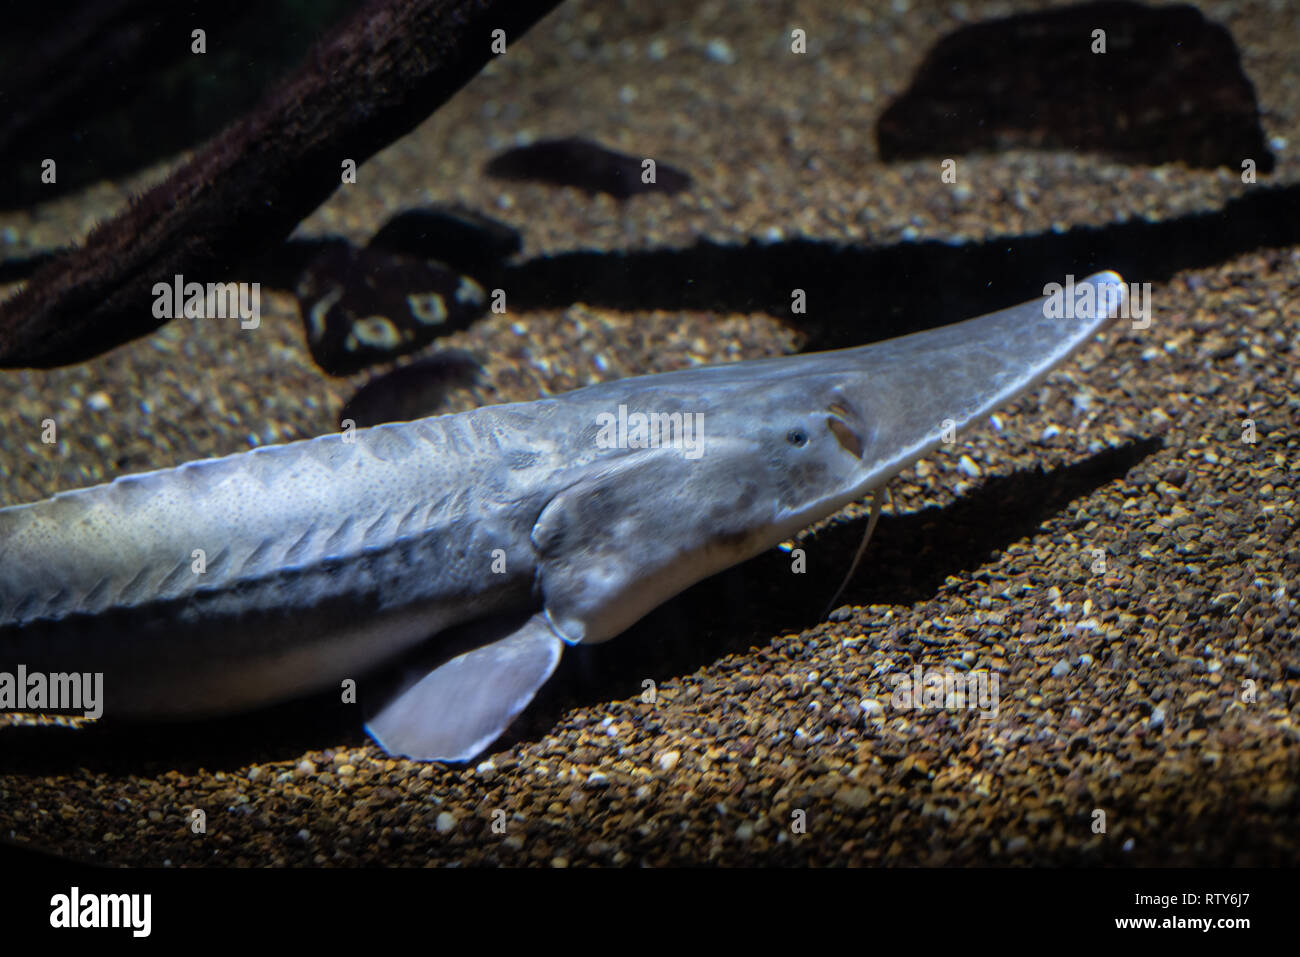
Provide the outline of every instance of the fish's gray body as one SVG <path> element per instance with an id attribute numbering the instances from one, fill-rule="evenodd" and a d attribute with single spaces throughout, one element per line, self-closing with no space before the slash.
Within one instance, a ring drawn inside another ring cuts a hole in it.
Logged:
<path id="1" fill-rule="evenodd" d="M 249 709 L 357 679 L 459 624 L 483 623 L 484 640 L 368 706 L 370 731 L 386 749 L 415 757 L 467 760 L 493 740 L 551 675 L 564 643 L 605 641 L 690 584 L 759 553 L 871 491 L 938 444 L 946 427 L 963 427 L 1031 386 L 1097 332 L 1112 309 L 1067 320 L 1046 318 L 1037 301 L 947 327 L 853 349 L 700 368 L 600 384 L 560 396 L 357 430 L 133 476 L 0 511 L 0 670 L 104 673 L 105 714 L 150 717 L 211 715 Z M 598 440 L 620 409 L 702 422 L 695 447 L 619 448 Z M 1122 303 L 1121 280 L 1109 273 L 1086 279 Z"/>
<path id="2" fill-rule="evenodd" d="M 29 505 L 0 510 L 0 636 L 4 656 L 49 671 L 105 671 L 108 714 L 209 714 L 231 711 L 320 689 L 479 613 L 528 600 L 532 569 L 527 511 L 540 509 L 545 492 L 535 478 L 564 455 L 527 431 L 553 415 L 522 420 L 508 407 L 489 407 L 462 415 L 384 426 L 287 444 L 124 478 Z M 491 554 L 504 549 L 506 575 L 490 574 Z"/>

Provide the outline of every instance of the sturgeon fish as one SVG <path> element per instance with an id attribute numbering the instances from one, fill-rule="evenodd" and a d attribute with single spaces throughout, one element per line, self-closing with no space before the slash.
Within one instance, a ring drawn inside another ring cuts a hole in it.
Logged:
<path id="1" fill-rule="evenodd" d="M 367 730 L 388 753 L 424 760 L 468 761 L 494 741 L 553 673 L 565 644 L 608 640 L 693 583 L 763 552 L 872 491 L 938 445 L 946 429 L 966 427 L 1034 385 L 1094 335 L 1126 302 L 1121 277 L 1107 271 L 1077 284 L 1074 318 L 1056 318 L 1041 299 L 945 327 L 856 348 L 726 364 L 612 381 L 551 397 L 333 434 L 140 474 L 0 511 L 0 671 L 103 673 L 104 714 L 141 719 L 201 717 L 237 712 L 339 686 L 426 649 L 437 659 L 380 695 L 361 694 Z M 672 442 L 636 430 L 645 421 L 680 430 Z"/>

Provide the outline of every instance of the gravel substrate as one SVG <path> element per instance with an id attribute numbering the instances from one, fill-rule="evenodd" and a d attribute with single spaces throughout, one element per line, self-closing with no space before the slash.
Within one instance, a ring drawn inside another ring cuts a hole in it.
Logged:
<path id="1" fill-rule="evenodd" d="M 612 643 L 568 654 L 555 680 L 503 741 L 468 768 L 390 760 L 363 735 L 353 715 L 317 701 L 196 727 L 67 729 L 68 722 L 0 715 L 0 837 L 77 859 L 129 865 L 1052 864 L 1287 864 L 1300 857 L 1300 546 L 1295 509 L 1300 472 L 1300 245 L 1254 249 L 1154 284 L 1151 327 L 1116 326 L 991 423 L 902 474 L 861 568 L 828 620 L 818 617 L 851 562 L 866 512 L 860 504 L 802 535 L 809 571 L 792 575 L 790 555 L 778 549 L 691 590 Z M 936 39 L 965 22 L 1060 4 L 992 2 L 801 3 L 788 20 L 778 6 L 729 1 L 703 4 L 566 4 L 419 129 L 360 168 L 360 175 L 299 228 L 364 241 L 397 210 L 431 200 L 464 202 L 522 230 L 525 258 L 578 250 L 639 251 L 810 238 L 877 247 L 932 238 L 957 244 L 1211 211 L 1250 191 L 1300 183 L 1300 8 L 1263 3 L 1197 4 L 1235 34 L 1279 164 L 1266 183 L 1242 185 L 1238 171 L 1126 166 L 1089 155 L 1017 152 L 960 159 L 960 190 L 940 183 L 935 162 L 880 163 L 872 126 Z M 330 380 L 312 364 L 293 297 L 264 289 L 262 326 L 178 319 L 153 336 L 71 369 L 0 373 L 0 504 L 16 504 L 123 474 L 324 433 L 365 375 Z M 494 315 L 434 345 L 470 351 L 486 369 L 476 384 L 451 390 L 440 412 L 530 398 L 626 375 L 793 352 L 816 330 L 818 290 L 851 277 L 809 276 L 810 325 L 767 314 L 564 306 Z M 578 134 L 688 171 L 691 190 L 628 200 L 484 177 L 483 163 L 518 141 Z M 124 201 L 125 188 L 105 185 L 31 212 L 0 214 L 0 256 L 71 242 Z M 902 710 L 891 701 L 892 676 L 917 666 L 997 675 L 1001 706 L 988 718 L 966 709 Z M 809 54 L 789 53 L 791 28 L 808 31 Z M 58 442 L 41 443 L 44 419 L 58 423 Z M 870 303 L 863 303 L 861 341 L 871 340 Z"/>

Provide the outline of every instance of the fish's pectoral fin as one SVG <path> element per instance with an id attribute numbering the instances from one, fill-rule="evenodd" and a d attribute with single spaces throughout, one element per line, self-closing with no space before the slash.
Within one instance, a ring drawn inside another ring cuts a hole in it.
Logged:
<path id="1" fill-rule="evenodd" d="M 534 614 L 515 630 L 452 658 L 402 684 L 396 692 L 388 696 L 365 724 L 367 732 L 389 754 L 421 760 L 467 762 L 500 736 L 553 673 L 560 659 L 563 643 L 541 614 Z"/>

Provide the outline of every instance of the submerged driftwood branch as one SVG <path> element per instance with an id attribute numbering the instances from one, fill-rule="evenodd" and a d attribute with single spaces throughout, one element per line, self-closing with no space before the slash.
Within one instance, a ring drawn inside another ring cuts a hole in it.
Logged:
<path id="1" fill-rule="evenodd" d="M 225 279 L 237 265 L 282 240 L 339 185 L 343 159 L 359 163 L 416 126 L 480 71 L 492 56 L 492 31 L 502 30 L 511 44 L 560 0 L 376 0 L 356 12 L 312 49 L 297 72 L 268 94 L 261 104 L 206 144 L 195 158 L 89 235 L 84 246 L 60 256 L 38 270 L 19 294 L 0 305 L 0 367 L 55 366 L 83 360 L 153 331 L 168 320 L 154 317 L 152 287 L 179 274 L 207 281 Z"/>

